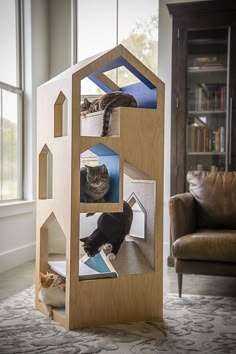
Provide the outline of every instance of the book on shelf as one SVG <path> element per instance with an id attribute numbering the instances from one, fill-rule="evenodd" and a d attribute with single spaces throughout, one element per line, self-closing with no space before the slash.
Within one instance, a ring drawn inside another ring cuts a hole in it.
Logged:
<path id="1" fill-rule="evenodd" d="M 118 277 L 118 274 L 102 249 L 98 254 L 93 257 L 89 257 L 86 255 L 82 257 L 79 261 L 79 280 L 86 280 L 102 278 L 113 278 Z M 66 276 L 66 261 L 48 261 L 48 268 L 52 270 L 55 273 L 65 278 Z"/>
<path id="2" fill-rule="evenodd" d="M 191 124 L 187 126 L 187 152 L 216 152 L 220 153 L 225 151 L 225 128 L 222 126 L 215 130 L 210 129 L 205 125 L 201 125 Z"/>
<path id="3" fill-rule="evenodd" d="M 222 125 L 220 128 L 219 126 L 220 141 L 220 152 L 223 152 L 221 153 L 225 152 L 225 129 Z"/>
<path id="4" fill-rule="evenodd" d="M 209 152 L 209 128 L 207 127 L 205 127 L 204 132 L 204 139 L 203 137 L 204 141 L 204 145 L 203 143 L 204 147 L 204 152 Z"/>
<path id="5" fill-rule="evenodd" d="M 212 55 L 206 56 L 190 55 L 188 58 L 188 69 L 191 70 L 213 70 L 226 69 L 226 56 Z"/>
<path id="6" fill-rule="evenodd" d="M 214 66 L 224 66 L 224 61 L 222 57 L 215 55 L 204 56 L 200 55 L 196 56 L 198 55 L 192 56 L 189 56 L 189 63 L 188 61 L 189 66 L 209 67 Z"/>
<path id="7" fill-rule="evenodd" d="M 226 106 L 226 84 L 217 84 L 201 83 L 197 85 L 189 85 L 188 92 L 188 107 L 189 111 L 224 111 Z"/>

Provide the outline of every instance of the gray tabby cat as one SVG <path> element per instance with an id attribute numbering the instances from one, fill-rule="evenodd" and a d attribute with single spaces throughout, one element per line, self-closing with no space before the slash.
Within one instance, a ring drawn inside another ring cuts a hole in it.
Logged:
<path id="1" fill-rule="evenodd" d="M 85 114 L 94 112 L 104 110 L 103 119 L 102 133 L 101 136 L 103 137 L 107 135 L 108 133 L 110 120 L 110 116 L 112 112 L 112 109 L 116 107 L 137 107 L 137 103 L 135 99 L 132 95 L 118 91 L 117 92 L 113 92 L 111 93 L 105 94 L 98 99 L 94 99 L 91 103 L 86 97 L 81 105 L 81 112 L 84 116 Z"/>
<path id="2" fill-rule="evenodd" d="M 110 186 L 110 177 L 107 168 L 105 164 L 98 166 L 88 166 L 86 165 L 80 169 L 80 202 L 90 203 L 101 202 L 105 202 L 105 198 L 109 190 Z"/>

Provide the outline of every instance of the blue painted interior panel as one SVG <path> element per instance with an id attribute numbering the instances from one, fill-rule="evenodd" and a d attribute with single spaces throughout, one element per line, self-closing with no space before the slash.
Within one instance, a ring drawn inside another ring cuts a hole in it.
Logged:
<path id="1" fill-rule="evenodd" d="M 106 165 L 109 172 L 110 178 L 110 189 L 107 196 L 108 202 L 110 202 L 114 203 L 119 202 L 119 188 L 120 168 L 120 159 L 119 155 L 114 155 L 112 156 L 99 156 L 99 165 L 104 164 Z"/>
<path id="2" fill-rule="evenodd" d="M 102 256 L 98 253 L 93 257 L 89 257 L 85 262 L 86 265 L 98 272 L 103 273 L 109 273 L 111 272 L 109 268 L 105 262 Z"/>
<path id="3" fill-rule="evenodd" d="M 95 145 L 88 149 L 94 153 L 98 156 L 111 156 L 118 155 L 118 154 L 109 148 L 105 145 L 101 143 L 99 143 Z"/>
<path id="4" fill-rule="evenodd" d="M 152 89 L 150 89 L 143 83 L 141 82 L 130 85 L 121 88 L 122 92 L 126 92 L 132 94 L 135 98 L 137 102 L 138 107 L 141 108 L 145 108 L 156 109 L 157 107 L 157 90 L 156 88 Z"/>
<path id="5" fill-rule="evenodd" d="M 88 76 L 94 83 L 106 93 L 112 92 L 105 84 L 98 79 L 96 75 L 102 73 L 115 69 L 122 66 L 126 67 L 130 72 L 140 80 L 140 82 L 120 88 L 121 92 L 126 92 L 131 94 L 137 99 L 138 107 L 142 108 L 146 108 L 157 109 L 157 88 L 141 73 L 133 66 L 122 57 L 119 57 L 107 65 L 97 70 L 92 74 Z"/>

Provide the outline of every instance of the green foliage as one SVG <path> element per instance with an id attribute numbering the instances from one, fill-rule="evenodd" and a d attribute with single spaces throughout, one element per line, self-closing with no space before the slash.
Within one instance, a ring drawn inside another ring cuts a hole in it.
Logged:
<path id="1" fill-rule="evenodd" d="M 145 65 L 151 70 L 155 73 L 157 72 L 157 47 L 158 35 L 157 31 L 158 25 L 158 16 L 152 16 L 148 22 L 136 23 L 136 25 L 129 36 L 121 43 Z"/>
<path id="2" fill-rule="evenodd" d="M 136 25 L 127 38 L 120 42 L 134 55 L 146 66 L 155 73 L 157 72 L 157 58 L 158 24 L 158 16 L 151 16 L 150 20 L 142 23 L 137 22 Z M 122 87 L 133 83 L 138 81 L 126 68 L 121 67 L 110 72 L 106 74 L 110 79 L 117 83 L 119 87 Z"/>
<path id="3" fill-rule="evenodd" d="M 17 128 L 16 123 L 10 121 L 10 120 L 3 118 L 2 121 L 2 133 L 0 136 L 0 142 L 2 150 L 0 164 L 2 168 L 1 195 L 1 199 L 5 200 L 12 199 L 16 198 L 17 174 Z"/>

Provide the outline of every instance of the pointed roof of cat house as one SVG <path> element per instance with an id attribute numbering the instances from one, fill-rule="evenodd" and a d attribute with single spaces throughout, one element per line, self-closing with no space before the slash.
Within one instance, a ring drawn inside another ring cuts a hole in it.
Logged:
<path id="1" fill-rule="evenodd" d="M 142 87 L 144 86 L 151 90 L 156 89 L 159 85 L 163 85 L 163 82 L 150 70 L 143 64 L 130 52 L 121 44 L 117 45 L 117 46 L 88 58 L 79 62 L 47 82 L 43 86 L 55 81 L 63 78 L 69 75 L 76 76 L 77 80 L 81 80 L 87 77 L 105 92 L 120 91 L 129 92 L 133 90 L 128 90 L 124 87 L 120 87 L 103 73 L 123 66 L 135 76 L 137 77 L 140 82 Z"/>

